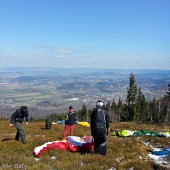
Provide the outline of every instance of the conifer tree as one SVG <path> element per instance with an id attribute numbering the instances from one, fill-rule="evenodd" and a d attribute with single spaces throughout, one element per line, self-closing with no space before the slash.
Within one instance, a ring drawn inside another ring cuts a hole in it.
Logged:
<path id="1" fill-rule="evenodd" d="M 105 109 L 108 113 L 110 118 L 110 122 L 113 122 L 115 118 L 114 112 L 114 108 L 112 106 L 109 101 L 108 101 L 105 106 Z"/>
<path id="2" fill-rule="evenodd" d="M 120 98 L 119 99 L 118 104 L 117 107 L 118 114 L 117 112 L 118 116 L 118 120 L 120 123 L 122 112 L 123 114 L 123 104 Z"/>
<path id="3" fill-rule="evenodd" d="M 111 107 L 111 111 L 110 120 L 111 122 L 118 121 L 119 121 L 117 114 L 117 105 L 115 101 L 113 101 Z"/>
<path id="4" fill-rule="evenodd" d="M 168 112 L 168 105 L 167 100 L 168 102 L 168 97 L 168 96 L 166 95 L 162 96 L 159 100 L 159 117 L 158 115 L 159 122 L 165 122 L 163 121 L 168 122 L 168 117 L 167 112 L 168 114 L 167 110 Z"/>
<path id="5" fill-rule="evenodd" d="M 79 110 L 79 119 L 83 121 L 86 121 L 87 119 L 87 109 L 85 105 L 83 103 L 81 110 Z"/>
<path id="6" fill-rule="evenodd" d="M 137 121 L 144 122 L 145 122 L 147 118 L 147 113 L 146 115 L 147 109 L 147 102 L 143 93 L 142 92 L 140 86 L 138 92 L 137 107 L 137 114 L 135 116 Z"/>
<path id="7" fill-rule="evenodd" d="M 145 97 L 142 92 L 141 89 L 141 87 L 139 87 L 138 92 L 137 105 L 136 106 L 137 108 L 136 109 L 135 120 L 143 122 L 144 118 L 145 103 Z"/>
<path id="8" fill-rule="evenodd" d="M 137 111 L 136 116 L 136 120 L 140 121 L 139 120 L 139 119 L 141 112 L 141 104 L 142 96 L 141 87 L 139 87 L 138 92 L 137 104 L 137 108 L 136 113 Z"/>
<path id="9" fill-rule="evenodd" d="M 167 122 L 170 123 L 170 84 L 168 84 L 167 98 Z"/>
<path id="10" fill-rule="evenodd" d="M 105 106 L 105 110 L 109 112 L 111 107 L 110 102 L 108 101 Z"/>
<path id="11" fill-rule="evenodd" d="M 127 96 L 128 112 L 128 118 L 130 121 L 134 120 L 135 117 L 137 113 L 137 103 L 138 91 L 137 86 L 135 81 L 135 77 L 133 73 L 131 73 L 129 79 L 130 80 L 129 84 L 129 88 L 127 90 Z"/>
<path id="12" fill-rule="evenodd" d="M 155 122 L 159 121 L 157 120 L 158 106 L 158 102 L 155 97 L 154 97 L 152 101 L 151 101 L 149 105 L 150 107 L 149 106 L 150 114 L 150 118 L 151 122 Z"/>

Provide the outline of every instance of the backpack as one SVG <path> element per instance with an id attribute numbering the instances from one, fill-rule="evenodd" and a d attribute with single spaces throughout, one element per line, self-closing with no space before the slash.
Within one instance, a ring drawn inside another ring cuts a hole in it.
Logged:
<path id="1" fill-rule="evenodd" d="M 95 115 L 95 126 L 94 126 L 97 132 L 98 131 L 106 131 L 106 126 L 105 111 L 103 109 L 99 108 L 97 108 Z"/>

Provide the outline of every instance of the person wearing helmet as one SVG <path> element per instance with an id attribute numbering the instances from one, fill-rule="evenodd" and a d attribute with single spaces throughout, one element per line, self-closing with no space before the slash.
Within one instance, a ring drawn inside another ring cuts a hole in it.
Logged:
<path id="1" fill-rule="evenodd" d="M 15 140 L 19 140 L 20 137 L 21 139 L 23 144 L 26 144 L 26 141 L 24 129 L 22 127 L 22 123 L 25 117 L 26 125 L 28 125 L 28 108 L 26 106 L 22 106 L 14 112 L 11 117 L 10 122 L 10 126 L 12 126 L 14 124 L 17 130 L 17 131 L 16 135 Z"/>
<path id="2" fill-rule="evenodd" d="M 92 113 L 91 116 L 91 135 L 93 136 L 94 142 L 94 149 L 95 153 L 103 155 L 106 155 L 106 147 L 107 137 L 109 129 L 109 116 L 107 112 L 103 109 L 103 102 L 100 100 L 99 99 L 96 103 L 96 107 Z"/>

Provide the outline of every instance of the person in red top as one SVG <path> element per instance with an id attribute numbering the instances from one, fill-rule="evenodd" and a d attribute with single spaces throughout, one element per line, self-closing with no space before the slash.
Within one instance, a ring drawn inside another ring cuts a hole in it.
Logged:
<path id="1" fill-rule="evenodd" d="M 67 117 L 65 121 L 65 127 L 62 135 L 62 139 L 63 141 L 66 137 L 66 133 L 67 135 L 68 130 L 70 130 L 70 136 L 73 136 L 74 130 L 74 125 L 76 120 L 77 122 L 77 115 L 75 114 L 72 106 L 69 107 L 69 113 L 68 111 Z"/>

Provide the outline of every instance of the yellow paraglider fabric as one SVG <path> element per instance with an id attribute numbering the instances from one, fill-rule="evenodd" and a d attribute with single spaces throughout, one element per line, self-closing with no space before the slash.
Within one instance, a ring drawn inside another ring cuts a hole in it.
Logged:
<path id="1" fill-rule="evenodd" d="M 55 122 L 51 122 L 51 124 L 58 124 Z"/>
<path id="2" fill-rule="evenodd" d="M 90 127 L 90 124 L 87 122 L 79 122 L 76 124 L 82 125 L 80 126 Z"/>

